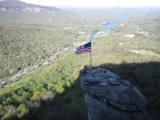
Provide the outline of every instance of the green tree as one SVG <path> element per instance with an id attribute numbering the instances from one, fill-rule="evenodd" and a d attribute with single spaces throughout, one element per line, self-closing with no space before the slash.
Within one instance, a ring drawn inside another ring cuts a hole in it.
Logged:
<path id="1" fill-rule="evenodd" d="M 34 93 L 32 97 L 31 96 L 31 100 L 35 100 L 39 98 L 39 97 L 38 93 Z"/>
<path id="2" fill-rule="evenodd" d="M 20 104 L 17 109 L 18 112 L 20 112 L 20 116 L 21 116 L 25 115 L 28 111 L 26 105 L 24 104 Z"/>
<path id="3" fill-rule="evenodd" d="M 62 94 L 64 92 L 64 88 L 60 86 L 58 86 L 56 90 L 59 94 Z"/>
<path id="4" fill-rule="evenodd" d="M 3 105 L 0 104 L 0 111 L 3 111 Z"/>

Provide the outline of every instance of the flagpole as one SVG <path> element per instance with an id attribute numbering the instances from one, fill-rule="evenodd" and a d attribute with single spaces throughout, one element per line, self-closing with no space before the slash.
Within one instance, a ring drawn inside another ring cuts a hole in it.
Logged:
<path id="1" fill-rule="evenodd" d="M 89 68 L 92 68 L 92 39 L 90 39 L 91 44 L 91 48 L 90 57 L 90 64 Z"/>
<path id="2" fill-rule="evenodd" d="M 92 42 L 94 37 L 97 33 L 98 31 L 99 33 L 99 30 L 96 30 L 92 31 L 92 33 L 90 37 L 91 46 L 90 59 L 90 68 L 92 68 Z"/>
<path id="3" fill-rule="evenodd" d="M 90 68 L 92 68 L 92 43 L 90 39 L 91 44 L 91 48 L 90 57 Z"/>

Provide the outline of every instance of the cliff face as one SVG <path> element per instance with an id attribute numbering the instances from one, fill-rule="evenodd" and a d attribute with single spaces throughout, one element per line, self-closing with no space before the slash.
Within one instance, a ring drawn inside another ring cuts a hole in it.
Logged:
<path id="1" fill-rule="evenodd" d="M 146 105 L 147 104 L 147 100 L 136 87 L 131 85 L 128 80 L 122 80 L 117 74 L 113 73 L 108 70 L 100 68 L 91 69 L 87 68 L 84 69 L 80 71 L 80 76 L 81 86 L 85 94 L 84 95 L 86 104 L 88 111 L 88 120 L 136 120 L 134 119 L 141 120 L 150 120 L 154 119 Z"/>

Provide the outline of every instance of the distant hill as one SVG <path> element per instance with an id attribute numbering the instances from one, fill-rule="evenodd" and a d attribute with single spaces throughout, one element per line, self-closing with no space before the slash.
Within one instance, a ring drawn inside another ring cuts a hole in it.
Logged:
<path id="1" fill-rule="evenodd" d="M 30 4 L 17 0 L 3 0 L 5 1 L 0 1 L 0 12 L 6 12 L 21 11 L 28 11 L 43 12 L 51 12 L 58 11 L 59 9 L 54 7 L 44 6 L 32 4 Z"/>

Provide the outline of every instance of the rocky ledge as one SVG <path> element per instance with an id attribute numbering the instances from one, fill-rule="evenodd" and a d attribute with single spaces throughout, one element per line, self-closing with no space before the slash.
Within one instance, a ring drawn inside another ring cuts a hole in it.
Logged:
<path id="1" fill-rule="evenodd" d="M 137 87 L 131 85 L 129 81 L 125 80 L 122 80 L 119 75 L 109 71 L 109 70 L 104 69 L 100 68 L 88 68 L 86 67 L 80 71 L 80 78 L 81 86 L 85 94 L 84 95 L 86 104 L 88 111 L 88 120 L 155 120 L 155 119 L 148 108 L 147 107 L 147 100 L 138 89 Z"/>

